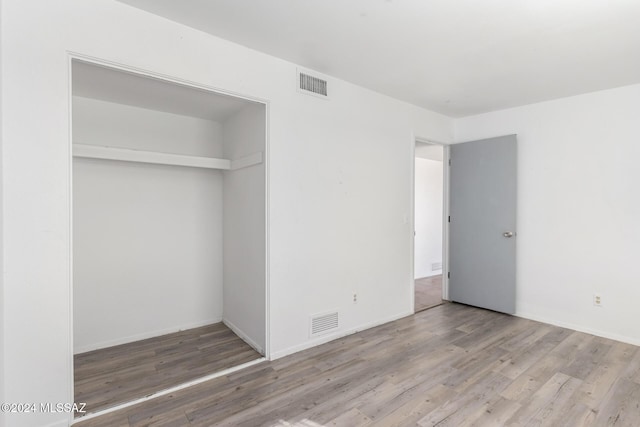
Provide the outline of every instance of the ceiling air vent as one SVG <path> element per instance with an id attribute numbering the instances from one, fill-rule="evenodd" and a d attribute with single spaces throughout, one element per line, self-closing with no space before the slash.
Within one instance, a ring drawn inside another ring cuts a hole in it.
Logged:
<path id="1" fill-rule="evenodd" d="M 328 98 L 327 80 L 308 74 L 302 71 L 298 71 L 299 81 L 299 90 L 304 93 L 311 94 L 320 97 L 324 98 Z"/>
<path id="2" fill-rule="evenodd" d="M 310 336 L 314 336 L 321 335 L 328 332 L 338 329 L 339 325 L 338 311 L 329 313 L 317 315 L 311 317 L 310 328 Z"/>

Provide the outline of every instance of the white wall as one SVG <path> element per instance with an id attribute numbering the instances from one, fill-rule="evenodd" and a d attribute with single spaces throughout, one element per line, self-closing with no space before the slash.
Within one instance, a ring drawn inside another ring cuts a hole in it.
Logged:
<path id="1" fill-rule="evenodd" d="M 76 158 L 73 167 L 74 287 L 74 349 L 76 353 L 123 343 L 220 321 L 222 317 L 222 249 L 223 239 L 222 220 L 222 171 L 194 168 Z M 83 98 L 73 97 L 73 135 L 76 142 L 185 154 L 222 155 L 221 127 L 215 122 Z"/>
<path id="2" fill-rule="evenodd" d="M 6 402 L 5 397 L 5 347 L 4 345 L 5 341 L 4 300 L 4 274 L 0 274 L 0 366 L 0 402 Z M 2 29 L 4 25 L 3 18 L 3 7 L 2 0 L 0 0 L 0 165 L 2 165 L 2 157 L 4 133 L 2 124 L 3 116 L 2 112 L 3 110 L 3 66 L 4 60 L 2 39 L 3 35 Z M 4 175 L 0 166 L 0 230 L 3 230 L 3 191 Z M 4 246 L 4 238 L 0 237 L 0 272 L 3 272 L 4 256 L 3 250 Z M 5 425 L 5 417 L 4 413 L 0 413 L 0 427 Z"/>
<path id="3" fill-rule="evenodd" d="M 517 315 L 640 344 L 640 324 L 637 320 L 640 270 L 637 255 L 640 251 L 640 200 L 638 194 L 640 146 L 639 138 L 640 84 L 455 120 L 456 141 L 465 141 L 507 134 L 518 134 L 518 162 Z M 593 292 L 601 293 L 603 302 L 601 309 L 593 305 Z"/>
<path id="4" fill-rule="evenodd" d="M 444 158 L 444 147 L 440 145 L 433 144 L 416 141 L 415 148 L 415 157 L 433 160 L 437 160 L 442 162 Z"/>
<path id="5" fill-rule="evenodd" d="M 221 125 L 214 121 L 185 116 L 82 97 L 73 96 L 73 138 L 75 143 L 116 147 L 200 156 L 222 157 L 223 150 Z"/>
<path id="6" fill-rule="evenodd" d="M 449 143 L 452 131 L 450 119 L 339 80 L 330 79 L 332 98 L 327 101 L 296 92 L 296 65 L 259 53 L 110 0 L 74 0 L 44 1 L 3 0 L 3 98 L 4 248 L 5 382 L 6 400 L 16 402 L 65 402 L 71 399 L 70 195 L 69 112 L 69 50 L 194 82 L 269 100 L 270 316 L 272 356 L 279 356 L 318 343 L 308 337 L 308 315 L 332 309 L 341 310 L 341 329 L 327 339 L 411 313 L 411 252 L 413 237 L 411 218 L 413 144 L 417 137 Z M 11 427 L 69 423 L 67 414 L 11 415 Z M 352 291 L 360 292 L 358 304 L 351 303 Z"/>
<path id="7" fill-rule="evenodd" d="M 224 322 L 260 352 L 264 353 L 266 328 L 265 309 L 266 287 L 266 245 L 265 232 L 266 224 L 265 163 L 224 173 L 224 293 L 223 304 Z M 256 104 L 244 108 L 223 123 L 224 157 L 233 160 L 259 152 L 265 153 L 265 106 Z"/>
<path id="8" fill-rule="evenodd" d="M 421 278 L 442 274 L 442 268 L 433 269 L 431 264 L 438 263 L 442 264 L 443 232 L 443 161 L 432 160 L 416 157 L 415 162 L 415 227 L 414 278 Z"/>

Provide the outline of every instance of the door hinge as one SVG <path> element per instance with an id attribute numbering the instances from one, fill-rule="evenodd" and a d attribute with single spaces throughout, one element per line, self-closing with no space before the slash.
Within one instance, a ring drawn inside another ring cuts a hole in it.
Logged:
<path id="1" fill-rule="evenodd" d="M 451 158 L 449 158 L 448 161 L 448 165 L 451 166 Z"/>
<path id="2" fill-rule="evenodd" d="M 450 278 L 450 272 L 448 272 L 447 277 L 448 278 Z"/>
<path id="3" fill-rule="evenodd" d="M 451 216 L 448 216 L 448 221 L 450 224 L 451 220 Z"/>

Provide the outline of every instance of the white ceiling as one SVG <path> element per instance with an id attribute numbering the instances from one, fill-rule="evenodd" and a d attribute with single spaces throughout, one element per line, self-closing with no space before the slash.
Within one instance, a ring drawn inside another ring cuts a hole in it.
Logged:
<path id="1" fill-rule="evenodd" d="M 73 95 L 170 113 L 216 121 L 222 121 L 253 102 L 245 100 L 156 79 L 101 66 L 74 60 L 72 72 L 72 85 Z"/>
<path id="2" fill-rule="evenodd" d="M 631 84 L 640 82 L 640 0 L 634 0 L 251 0 L 119 0 L 126 3 L 229 40 L 435 111 L 457 117 Z"/>

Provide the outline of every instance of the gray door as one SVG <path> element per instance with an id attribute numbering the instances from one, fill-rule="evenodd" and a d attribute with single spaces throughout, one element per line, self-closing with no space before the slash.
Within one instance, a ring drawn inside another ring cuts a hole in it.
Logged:
<path id="1" fill-rule="evenodd" d="M 516 134 L 500 137 L 451 145 L 450 188 L 450 222 L 449 297 L 453 301 L 511 314 L 515 313 L 516 257 L 516 197 L 517 151 Z"/>

